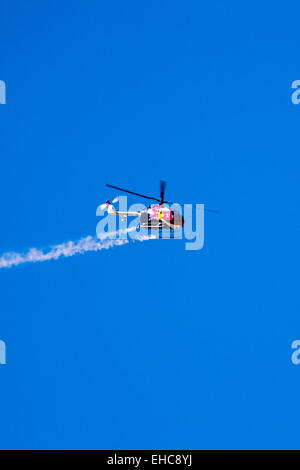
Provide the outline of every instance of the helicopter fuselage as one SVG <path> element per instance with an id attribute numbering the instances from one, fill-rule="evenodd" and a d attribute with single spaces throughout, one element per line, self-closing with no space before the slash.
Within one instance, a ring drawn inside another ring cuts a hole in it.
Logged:
<path id="1" fill-rule="evenodd" d="M 145 209 L 141 211 L 128 211 L 128 212 L 116 210 L 112 204 L 108 200 L 106 204 L 108 208 L 108 212 L 119 216 L 123 219 L 126 219 L 128 217 L 140 217 L 140 227 L 148 229 L 164 229 L 173 230 L 181 228 L 184 224 L 184 220 L 181 214 L 177 211 L 171 209 L 162 205 L 152 205 Z"/>
<path id="2" fill-rule="evenodd" d="M 180 213 L 162 205 L 150 205 L 147 210 L 141 211 L 140 216 L 141 223 L 141 227 L 148 228 L 161 228 L 172 229 L 172 230 L 181 228 L 184 224 L 184 219 Z"/>

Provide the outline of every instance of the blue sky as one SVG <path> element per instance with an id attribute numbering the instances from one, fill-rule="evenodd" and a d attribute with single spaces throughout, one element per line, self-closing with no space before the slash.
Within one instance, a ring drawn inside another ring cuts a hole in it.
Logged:
<path id="1" fill-rule="evenodd" d="M 198 449 L 263 448 L 299 448 L 298 427 L 300 416 L 297 393 L 300 383 L 300 368 L 291 363 L 291 343 L 300 337 L 299 254 L 299 137 L 300 107 L 291 104 L 291 83 L 300 77 L 299 47 L 299 3 L 265 2 L 128 1 L 9 1 L 2 2 L 0 24 L 1 63 L 0 78 L 7 84 L 7 104 L 0 107 L 1 128 L 0 251 L 23 251 L 30 247 L 42 247 L 96 233 L 96 207 L 113 193 L 105 188 L 106 182 L 150 194 L 158 194 L 160 178 L 168 181 L 166 198 L 188 203 L 201 203 L 221 211 L 220 215 L 205 214 L 205 247 L 199 251 L 186 251 L 182 240 L 157 240 L 115 248 L 108 251 L 1 271 L 0 339 L 7 343 L 7 365 L 0 367 L 0 395 L 1 399 L 0 448 Z M 132 195 L 128 202 L 139 202 Z"/>

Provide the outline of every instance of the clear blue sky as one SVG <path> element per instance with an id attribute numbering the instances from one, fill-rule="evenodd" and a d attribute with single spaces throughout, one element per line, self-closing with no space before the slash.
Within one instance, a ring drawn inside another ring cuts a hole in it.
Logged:
<path id="1" fill-rule="evenodd" d="M 158 240 L 116 248 L 105 252 L 1 271 L 0 339 L 7 342 L 7 366 L 0 366 L 0 448 L 105 448 L 109 449 L 218 448 L 299 448 L 299 406 L 300 368 L 291 363 L 291 342 L 300 338 L 299 253 L 299 169 L 299 141 L 300 107 L 291 104 L 291 82 L 300 78 L 299 35 L 299 2 L 179 1 L 25 1 L 5 0 L 1 2 L 0 32 L 1 56 L 0 79 L 7 83 L 7 104 L 0 107 L 1 128 L 0 252 L 45 246 L 96 233 L 96 207 L 113 193 L 105 189 L 105 182 L 156 195 L 160 178 L 168 181 L 166 198 L 189 203 L 202 203 L 221 210 L 220 215 L 205 215 L 205 248 L 199 252 L 186 251 L 182 240 Z"/>

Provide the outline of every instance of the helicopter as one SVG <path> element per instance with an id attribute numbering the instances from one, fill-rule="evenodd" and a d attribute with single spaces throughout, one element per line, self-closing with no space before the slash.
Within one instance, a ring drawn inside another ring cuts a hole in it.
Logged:
<path id="1" fill-rule="evenodd" d="M 146 209 L 139 211 L 117 211 L 112 204 L 118 201 L 118 197 L 111 202 L 108 200 L 100 206 L 102 210 L 106 208 L 109 214 L 114 214 L 120 216 L 124 220 L 128 217 L 140 217 L 140 224 L 136 227 L 150 230 L 155 229 L 159 230 L 160 234 L 162 229 L 168 229 L 173 236 L 174 234 L 174 230 L 179 229 L 184 226 L 184 219 L 181 213 L 164 205 L 167 204 L 173 205 L 173 203 L 165 200 L 165 195 L 166 181 L 160 181 L 160 197 L 158 198 L 145 195 L 122 188 L 108 184 L 105 185 L 110 188 L 140 197 L 158 202 L 158 204 L 151 204 Z M 218 213 L 218 211 L 206 209 L 208 211 Z"/>

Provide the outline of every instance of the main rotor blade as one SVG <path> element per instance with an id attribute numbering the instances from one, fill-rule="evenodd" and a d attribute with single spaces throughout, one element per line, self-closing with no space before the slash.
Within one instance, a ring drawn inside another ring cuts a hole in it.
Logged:
<path id="1" fill-rule="evenodd" d="M 144 198 L 157 201 L 162 204 L 170 204 L 170 205 L 174 204 L 174 202 L 166 201 L 163 199 L 166 183 L 165 181 L 161 181 L 161 199 L 155 198 L 156 197 L 151 197 L 138 193 L 125 189 L 115 186 L 108 184 L 106 184 L 107 187 L 131 194 Z M 211 209 L 203 209 L 207 212 L 216 213 L 220 213 L 220 211 Z"/>
<path id="2" fill-rule="evenodd" d="M 160 199 L 163 204 L 164 201 L 164 196 L 166 184 L 166 182 L 161 180 L 160 185 Z"/>
<path id="3" fill-rule="evenodd" d="M 152 200 L 156 200 L 156 201 L 160 202 L 160 199 L 143 195 L 139 193 L 134 192 L 129 190 L 118 187 L 108 184 L 106 184 L 106 186 L 111 188 L 116 189 L 120 191 L 128 193 L 141 197 Z"/>
<path id="4" fill-rule="evenodd" d="M 209 212 L 219 214 L 220 212 L 219 210 L 209 209 L 204 208 L 204 209 L 205 212 Z M 181 206 L 184 206 L 184 204 L 182 204 L 177 201 L 176 203 L 168 201 L 164 201 L 165 204 L 171 204 L 169 205 L 177 204 Z"/>
<path id="5" fill-rule="evenodd" d="M 207 212 L 209 212 L 218 214 L 221 212 L 219 210 L 207 209 L 203 209 Z"/>

